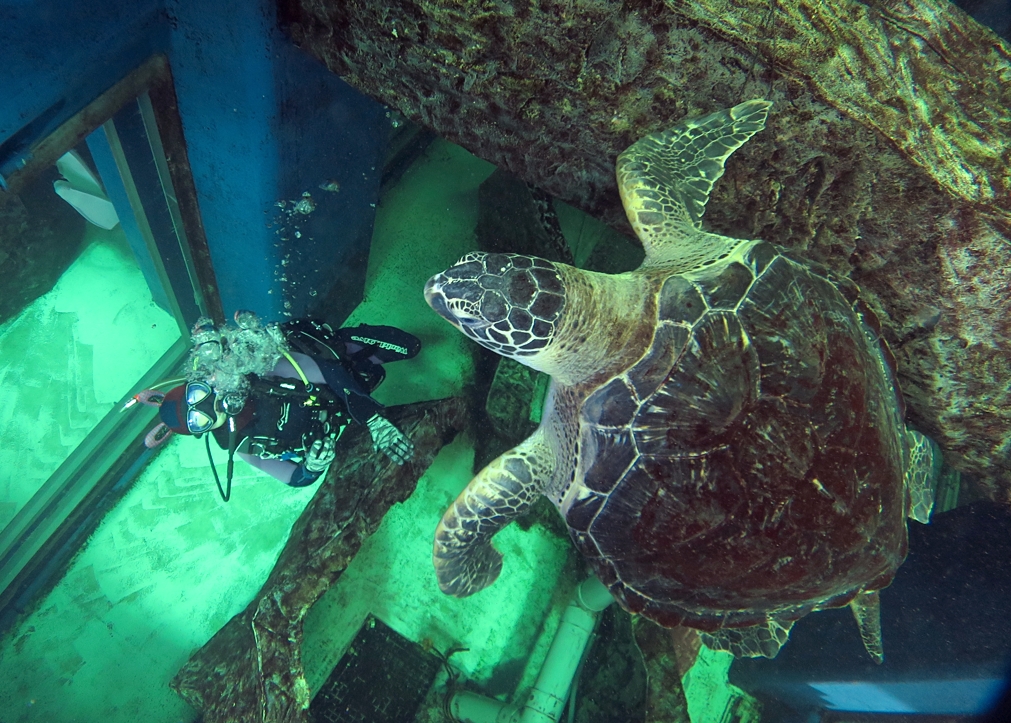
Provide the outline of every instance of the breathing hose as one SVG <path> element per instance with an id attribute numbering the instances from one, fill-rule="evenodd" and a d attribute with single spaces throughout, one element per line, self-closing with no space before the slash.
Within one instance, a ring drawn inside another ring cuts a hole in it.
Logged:
<path id="1" fill-rule="evenodd" d="M 220 495 L 224 502 L 229 502 L 230 496 L 234 465 L 234 455 L 237 445 L 237 429 L 233 416 L 229 416 L 228 420 L 229 430 L 228 459 L 226 477 L 226 488 L 223 489 L 216 468 L 211 452 L 210 445 L 211 432 L 205 434 L 206 451 L 211 469 Z"/>

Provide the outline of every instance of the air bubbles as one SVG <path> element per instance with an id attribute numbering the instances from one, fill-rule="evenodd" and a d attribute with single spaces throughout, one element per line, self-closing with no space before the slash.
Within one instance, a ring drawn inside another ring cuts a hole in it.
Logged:
<path id="1" fill-rule="evenodd" d="M 405 124 L 406 120 L 402 114 L 397 111 L 393 110 L 385 112 L 386 118 L 390 120 L 391 127 L 396 129 Z"/>
<path id="2" fill-rule="evenodd" d="M 316 208 L 316 204 L 311 194 L 307 191 L 302 194 L 302 197 L 294 206 L 293 212 L 303 215 L 310 215 Z"/>

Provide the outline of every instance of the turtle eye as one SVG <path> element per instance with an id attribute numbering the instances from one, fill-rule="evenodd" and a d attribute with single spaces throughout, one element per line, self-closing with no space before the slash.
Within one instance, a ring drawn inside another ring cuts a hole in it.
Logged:
<path id="1" fill-rule="evenodd" d="M 469 315 L 457 315 L 456 319 L 461 325 L 469 327 L 475 327 L 487 323 L 484 319 L 477 317 L 467 314 Z"/>

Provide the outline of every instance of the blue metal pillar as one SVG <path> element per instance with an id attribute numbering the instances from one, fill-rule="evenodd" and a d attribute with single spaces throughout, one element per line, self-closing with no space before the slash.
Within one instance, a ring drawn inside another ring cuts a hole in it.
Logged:
<path id="1" fill-rule="evenodd" d="M 173 29 L 171 59 L 190 160 L 225 313 L 247 308 L 270 320 L 305 314 L 339 282 L 350 305 L 362 298 L 366 261 L 381 174 L 381 156 L 385 141 L 385 108 L 353 90 L 313 59 L 297 50 L 277 29 L 275 4 L 267 0 L 234 4 L 177 0 L 168 3 L 169 21 Z"/>

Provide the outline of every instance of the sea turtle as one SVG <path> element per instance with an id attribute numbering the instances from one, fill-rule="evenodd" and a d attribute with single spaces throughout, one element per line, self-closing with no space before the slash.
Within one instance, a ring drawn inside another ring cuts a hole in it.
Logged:
<path id="1" fill-rule="evenodd" d="M 622 607 L 667 627 L 683 624 L 703 631 L 706 645 L 741 655 L 774 657 L 797 619 L 815 610 L 851 605 L 869 655 L 882 660 L 878 591 L 889 584 L 907 552 L 906 515 L 926 523 L 931 509 L 935 448 L 926 437 L 907 428 L 892 357 L 880 336 L 878 322 L 853 285 L 762 240 L 741 240 L 704 232 L 699 221 L 728 156 L 764 127 L 770 102 L 751 100 L 639 140 L 617 158 L 617 179 L 626 213 L 646 252 L 637 270 L 610 276 L 522 255 L 471 253 L 427 282 L 424 295 L 432 308 L 474 341 L 553 377 L 541 425 L 531 436 L 480 471 L 445 514 L 436 532 L 434 562 L 441 589 L 452 596 L 469 596 L 495 581 L 503 563 L 490 538 L 543 493 L 557 506 L 576 546 Z"/>

